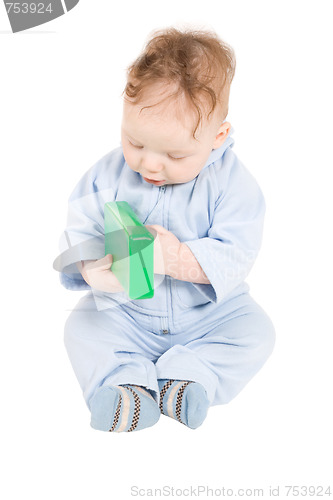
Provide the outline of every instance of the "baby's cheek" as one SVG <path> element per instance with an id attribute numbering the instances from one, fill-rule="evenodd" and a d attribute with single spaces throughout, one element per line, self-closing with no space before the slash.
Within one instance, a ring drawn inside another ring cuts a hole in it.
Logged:
<path id="1" fill-rule="evenodd" d="M 135 170 L 135 166 L 134 155 L 131 153 L 125 148 L 123 148 L 124 157 L 127 164 L 128 164 L 131 169 Z"/>
<path id="2" fill-rule="evenodd" d="M 188 182 L 196 177 L 200 171 L 201 170 L 196 163 L 197 162 L 190 161 L 192 162 L 185 162 L 179 163 L 178 167 L 173 169 L 173 176 L 175 181 L 181 183 Z"/>

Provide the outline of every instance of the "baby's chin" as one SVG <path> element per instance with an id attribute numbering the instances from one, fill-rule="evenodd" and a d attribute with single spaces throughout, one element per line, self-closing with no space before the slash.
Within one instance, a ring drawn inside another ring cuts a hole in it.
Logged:
<path id="1" fill-rule="evenodd" d="M 170 181 L 172 180 L 165 181 L 163 185 L 178 185 L 187 183 L 192 181 L 196 178 L 194 177 L 195 178 L 180 180 L 176 180 Z"/>
<path id="2" fill-rule="evenodd" d="M 192 181 L 197 177 L 192 177 L 194 178 L 180 180 L 166 181 L 165 184 L 175 185 L 180 184 L 184 184 Z"/>
<path id="3" fill-rule="evenodd" d="M 144 178 L 145 182 L 152 184 L 159 187 L 163 186 L 172 185 L 177 185 L 184 184 L 194 179 L 187 180 L 185 180 L 179 181 L 180 180 L 175 181 L 171 181 L 167 180 L 159 181 L 158 182 L 154 181 Z"/>

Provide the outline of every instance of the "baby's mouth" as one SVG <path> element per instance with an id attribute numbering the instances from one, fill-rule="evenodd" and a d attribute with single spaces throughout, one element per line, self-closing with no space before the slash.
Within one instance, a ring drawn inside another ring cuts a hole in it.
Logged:
<path id="1" fill-rule="evenodd" d="M 143 177 L 144 180 L 149 183 L 159 186 L 165 183 L 167 181 L 163 180 L 160 180 L 160 181 Z"/>

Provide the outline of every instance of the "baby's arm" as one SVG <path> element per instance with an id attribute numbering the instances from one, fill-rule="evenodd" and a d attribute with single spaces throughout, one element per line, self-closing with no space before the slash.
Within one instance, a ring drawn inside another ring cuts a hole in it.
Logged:
<path id="1" fill-rule="evenodd" d="M 124 165 L 124 160 L 121 148 L 117 148 L 102 158 L 85 173 L 74 189 L 69 199 L 66 229 L 61 236 L 60 243 L 60 254 L 55 261 L 54 268 L 60 272 L 60 281 L 65 288 L 72 290 L 89 290 L 90 286 L 85 280 L 78 268 L 77 263 L 89 261 L 97 261 L 105 258 L 104 219 L 104 204 L 115 199 L 115 192 L 117 191 L 121 172 Z M 81 271 L 81 264 L 78 265 Z"/>
<path id="2" fill-rule="evenodd" d="M 159 235 L 155 242 L 155 253 L 160 256 L 157 246 L 160 241 L 165 268 L 165 272 L 158 270 L 161 263 L 161 257 L 155 266 L 155 272 L 169 275 L 179 280 L 191 282 L 195 288 L 213 302 L 219 302 L 245 280 L 254 262 L 260 248 L 265 210 L 265 203 L 261 190 L 254 178 L 233 153 L 229 152 L 223 163 L 223 167 L 217 171 L 218 176 L 219 195 L 216 199 L 213 216 L 206 236 L 192 240 L 180 242 L 173 234 L 159 226 L 154 226 Z"/>
<path id="3" fill-rule="evenodd" d="M 158 233 L 154 243 L 154 273 L 159 274 L 168 275 L 178 280 L 201 284 L 211 284 L 197 260 L 187 245 L 180 242 L 176 236 L 173 233 L 158 225 L 146 226 L 153 229 Z"/>
<path id="4" fill-rule="evenodd" d="M 209 281 L 193 254 L 187 245 L 182 244 L 174 234 L 158 225 L 148 226 L 153 228 L 157 234 L 154 245 L 154 272 L 157 274 L 166 274 L 176 279 L 184 281 L 189 281 L 194 283 L 209 284 Z M 75 263 L 78 269 L 85 281 L 91 288 L 109 293 L 116 293 L 125 291 L 114 274 L 110 269 L 112 264 L 112 255 L 109 254 L 100 259 L 82 261 Z"/>
<path id="5" fill-rule="evenodd" d="M 210 283 L 198 262 L 187 245 L 181 243 L 175 235 L 161 226 L 155 225 L 146 227 L 153 228 L 157 234 L 154 245 L 154 273 L 159 274 L 168 275 L 176 279 L 183 281 L 188 281 L 193 283 L 206 284 Z M 85 281 L 91 288 L 110 293 L 116 293 L 125 291 L 114 274 L 110 269 L 112 264 L 112 255 L 109 254 L 98 260 L 89 260 L 77 262 L 76 265 Z"/>

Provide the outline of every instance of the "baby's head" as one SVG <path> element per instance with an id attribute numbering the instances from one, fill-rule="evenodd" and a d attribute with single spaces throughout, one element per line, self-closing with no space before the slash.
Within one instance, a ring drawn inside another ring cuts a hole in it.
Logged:
<path id="1" fill-rule="evenodd" d="M 129 67 L 127 82 L 124 93 L 124 104 L 122 130 L 122 143 L 125 159 L 130 168 L 142 175 L 145 181 L 158 185 L 183 183 L 188 182 L 196 177 L 204 166 L 212 150 L 220 147 L 227 137 L 231 126 L 225 119 L 228 113 L 229 92 L 235 69 L 235 61 L 233 51 L 213 33 L 189 31 L 182 32 L 175 29 L 168 29 L 155 34 L 137 60 Z"/>

